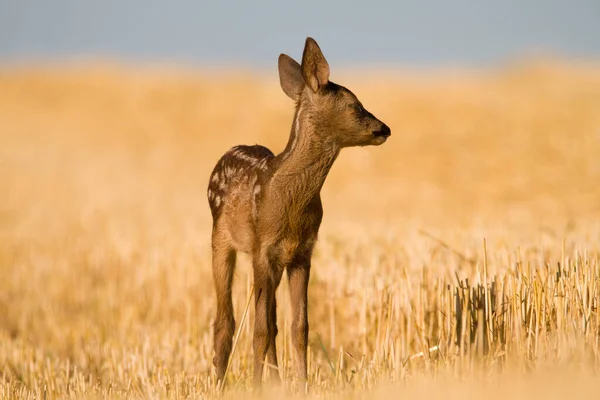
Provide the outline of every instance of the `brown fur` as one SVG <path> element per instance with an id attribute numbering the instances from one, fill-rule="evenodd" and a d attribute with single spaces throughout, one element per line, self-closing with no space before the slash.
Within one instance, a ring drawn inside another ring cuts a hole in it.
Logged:
<path id="1" fill-rule="evenodd" d="M 214 282 L 217 296 L 217 314 L 214 324 L 214 362 L 219 380 L 223 379 L 232 344 L 235 326 L 231 294 L 231 287 L 237 251 L 252 255 L 255 291 L 254 368 L 254 383 L 260 386 L 265 356 L 271 365 L 277 366 L 275 339 L 277 334 L 275 293 L 284 271 L 288 273 L 292 308 L 292 340 L 295 351 L 298 378 L 307 379 L 306 351 L 308 334 L 307 289 L 311 265 L 311 256 L 323 214 L 320 191 L 328 173 L 341 148 L 351 146 L 381 145 L 390 134 L 390 129 L 362 107 L 355 95 L 345 88 L 329 81 L 329 67 L 317 43 L 307 37 L 301 65 L 285 54 L 279 56 L 279 70 L 281 86 L 284 92 L 296 102 L 296 111 L 288 144 L 282 153 L 276 156 L 264 146 L 237 146 L 228 151 L 218 162 L 211 175 L 208 190 L 208 197 L 213 219 L 212 241 Z M 274 370 L 272 375 L 278 382 L 279 374 Z"/>

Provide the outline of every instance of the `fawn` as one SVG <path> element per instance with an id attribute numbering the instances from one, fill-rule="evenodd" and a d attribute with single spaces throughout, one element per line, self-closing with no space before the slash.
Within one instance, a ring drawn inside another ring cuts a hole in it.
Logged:
<path id="1" fill-rule="evenodd" d="M 276 345 L 276 291 L 285 269 L 288 275 L 292 308 L 291 334 L 298 379 L 307 380 L 307 346 L 308 334 L 307 293 L 312 253 L 323 214 L 320 191 L 328 173 L 342 147 L 380 145 L 392 134 L 390 128 L 367 111 L 352 92 L 341 86 L 329 81 L 329 66 L 316 41 L 308 36 L 305 43 L 301 65 L 286 54 L 281 54 L 277 62 L 282 91 L 296 103 L 296 109 L 289 140 L 283 152 L 276 156 L 267 148 L 259 145 L 233 147 L 218 161 L 210 177 L 207 193 L 213 220 L 212 239 L 213 276 L 217 300 L 217 314 L 214 323 L 214 364 L 216 368 L 217 378 L 222 383 L 231 351 L 235 325 L 232 297 L 232 283 L 237 251 L 247 253 L 252 257 L 255 294 L 255 323 L 253 335 L 254 365 L 254 385 L 261 386 L 264 359 L 276 370 L 271 375 L 274 381 L 279 381 Z"/>

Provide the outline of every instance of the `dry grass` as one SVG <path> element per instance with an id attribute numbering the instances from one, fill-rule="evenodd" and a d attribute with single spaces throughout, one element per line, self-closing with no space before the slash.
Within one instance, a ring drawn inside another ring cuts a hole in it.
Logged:
<path id="1" fill-rule="evenodd" d="M 485 73 L 453 74 L 351 74 L 333 79 L 352 88 L 372 112 L 392 126 L 393 137 L 382 147 L 344 150 L 326 183 L 324 193 L 325 220 L 316 253 L 310 287 L 310 391 L 312 396 L 336 398 L 390 397 L 512 398 L 593 398 L 600 381 L 599 251 L 600 233 L 600 68 L 541 64 Z M 80 67 L 0 71 L 0 398 L 203 397 L 215 396 L 211 324 L 215 311 L 209 253 L 210 218 L 205 193 L 208 174 L 221 154 L 233 144 L 261 142 L 276 151 L 284 147 L 291 122 L 292 106 L 280 90 L 275 76 Z M 248 395 L 251 369 L 251 324 L 245 324 L 231 368 L 229 396 Z M 298 389 L 291 375 L 287 286 L 285 277 L 278 294 L 280 329 L 278 344 L 287 395 Z M 237 272 L 234 299 L 238 321 L 250 291 L 250 262 L 242 258 Z"/>

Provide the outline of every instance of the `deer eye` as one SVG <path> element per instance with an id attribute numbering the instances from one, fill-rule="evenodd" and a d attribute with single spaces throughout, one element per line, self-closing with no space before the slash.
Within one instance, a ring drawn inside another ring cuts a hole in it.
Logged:
<path id="1" fill-rule="evenodd" d="M 355 103 L 353 108 L 357 115 L 358 116 L 363 116 L 366 112 L 366 111 L 361 104 L 357 103 Z"/>

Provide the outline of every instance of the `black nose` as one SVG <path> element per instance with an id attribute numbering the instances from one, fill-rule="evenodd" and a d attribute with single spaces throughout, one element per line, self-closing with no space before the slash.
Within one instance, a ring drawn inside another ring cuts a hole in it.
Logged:
<path id="1" fill-rule="evenodd" d="M 391 131 L 389 127 L 385 124 L 382 124 L 382 126 L 378 131 L 374 131 L 373 134 L 376 137 L 388 137 L 391 135 Z"/>

